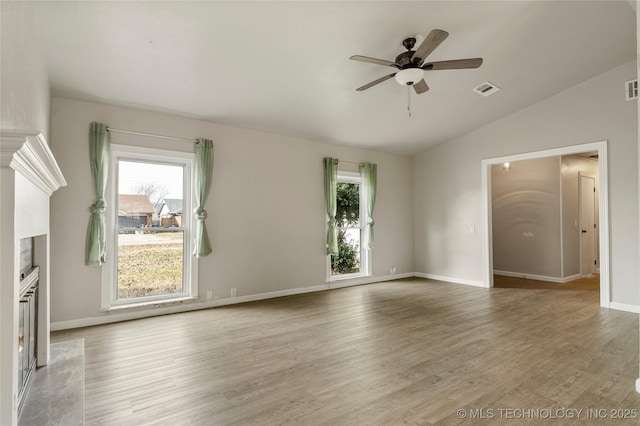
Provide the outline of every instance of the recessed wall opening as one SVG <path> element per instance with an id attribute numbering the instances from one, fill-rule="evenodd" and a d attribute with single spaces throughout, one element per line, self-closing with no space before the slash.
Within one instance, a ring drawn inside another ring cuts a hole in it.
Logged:
<path id="1" fill-rule="evenodd" d="M 491 159 L 481 162 L 486 220 L 485 227 L 485 286 L 490 287 L 501 287 L 558 289 L 562 288 L 600 291 L 600 306 L 608 307 L 610 302 L 609 279 L 607 192 L 606 141 Z"/>

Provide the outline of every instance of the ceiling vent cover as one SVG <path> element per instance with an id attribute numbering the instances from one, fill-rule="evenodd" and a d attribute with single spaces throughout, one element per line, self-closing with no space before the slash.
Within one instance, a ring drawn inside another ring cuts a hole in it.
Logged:
<path id="1" fill-rule="evenodd" d="M 473 90 L 481 95 L 485 97 L 490 95 L 500 90 L 500 88 L 494 84 L 490 82 L 486 82 L 473 89 Z"/>
<path id="2" fill-rule="evenodd" d="M 637 79 L 635 80 L 629 81 L 625 83 L 625 87 L 626 99 L 628 101 L 639 98 L 638 97 L 638 81 Z"/>

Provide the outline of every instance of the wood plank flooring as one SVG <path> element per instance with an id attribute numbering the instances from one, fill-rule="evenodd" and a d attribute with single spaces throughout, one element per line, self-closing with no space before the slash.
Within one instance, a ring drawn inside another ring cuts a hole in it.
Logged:
<path id="1" fill-rule="evenodd" d="M 640 425 L 639 412 L 635 419 L 611 420 L 610 409 L 640 409 L 640 395 L 633 390 L 638 373 L 638 315 L 598 308 L 598 291 L 498 288 L 486 289 L 419 279 L 408 279 L 329 291 L 54 333 L 52 341 L 85 338 L 85 420 L 87 425 L 263 425 L 286 424 L 320 425 L 477 424 L 593 424 Z M 571 418 L 547 420 L 529 418 L 537 412 L 537 416 L 567 414 L 566 409 L 585 410 Z M 588 408 L 606 410 L 607 419 L 586 418 Z M 457 410 L 464 410 L 466 417 L 460 419 Z"/>
<path id="2" fill-rule="evenodd" d="M 566 290 L 573 290 L 596 291 L 600 291 L 600 274 L 598 273 L 591 276 L 579 278 L 565 283 L 558 283 L 504 276 L 494 275 L 494 287 L 499 288 L 541 289 Z"/>

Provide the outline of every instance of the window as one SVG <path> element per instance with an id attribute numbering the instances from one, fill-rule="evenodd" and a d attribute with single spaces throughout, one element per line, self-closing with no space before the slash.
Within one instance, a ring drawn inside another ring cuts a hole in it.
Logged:
<path id="1" fill-rule="evenodd" d="M 191 231 L 193 154 L 119 145 L 112 145 L 108 193 L 107 236 L 107 262 L 103 268 L 103 288 L 102 307 L 106 309 L 121 306 L 196 297 L 195 261 Z"/>
<path id="2" fill-rule="evenodd" d="M 369 274 L 369 252 L 363 243 L 363 234 L 364 200 L 363 194 L 364 186 L 359 173 L 339 172 L 337 177 L 336 216 L 336 221 L 338 245 L 338 255 L 330 255 L 330 280 L 352 278 Z"/>

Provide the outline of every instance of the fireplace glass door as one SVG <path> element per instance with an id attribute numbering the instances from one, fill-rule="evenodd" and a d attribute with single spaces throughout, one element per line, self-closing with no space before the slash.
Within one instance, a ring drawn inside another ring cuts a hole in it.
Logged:
<path id="1" fill-rule="evenodd" d="M 18 384 L 19 408 L 21 408 L 26 393 L 27 387 L 36 367 L 37 355 L 37 317 L 38 295 L 38 268 L 36 267 L 27 275 L 21 283 L 21 296 L 19 302 L 18 354 Z"/>

